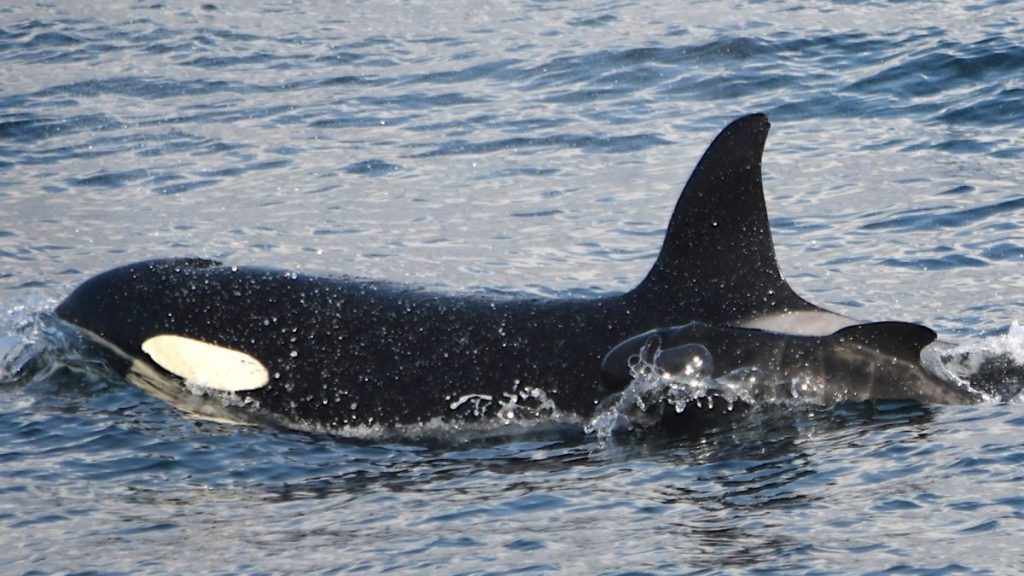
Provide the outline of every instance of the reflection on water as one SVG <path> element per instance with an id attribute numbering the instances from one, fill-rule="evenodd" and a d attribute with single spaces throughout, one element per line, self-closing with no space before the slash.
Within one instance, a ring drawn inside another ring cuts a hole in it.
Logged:
<path id="1" fill-rule="evenodd" d="M 672 573 L 730 571 L 799 572 L 1015 572 L 1020 570 L 1022 425 L 1017 403 L 942 408 L 896 403 L 761 411 L 706 435 L 680 438 L 645 432 L 600 439 L 566 427 L 515 431 L 507 436 L 358 440 L 196 420 L 118 378 L 77 340 L 42 317 L 83 278 L 121 263 L 163 256 L 199 255 L 240 263 L 340 272 L 455 290 L 590 295 L 630 288 L 650 267 L 677 192 L 708 141 L 727 120 L 752 111 L 767 111 L 774 123 L 765 157 L 765 187 L 780 266 L 802 296 L 855 318 L 917 320 L 970 347 L 992 345 L 1021 314 L 1021 146 L 1023 16 L 1013 3 L 769 3 L 445 3 L 429 6 L 379 3 L 112 2 L 0 6 L 0 456 L 0 559 L 9 572 L 215 572 Z"/>

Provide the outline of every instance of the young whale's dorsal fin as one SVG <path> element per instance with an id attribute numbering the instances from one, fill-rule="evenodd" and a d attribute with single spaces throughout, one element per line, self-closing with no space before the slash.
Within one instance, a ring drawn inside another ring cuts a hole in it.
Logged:
<path id="1" fill-rule="evenodd" d="M 752 114 L 733 121 L 713 141 L 694 170 L 681 195 L 669 224 L 660 255 L 646 278 L 633 292 L 639 297 L 674 306 L 671 320 L 675 323 L 694 320 L 716 323 L 738 324 L 760 315 L 822 310 L 798 296 L 783 278 L 777 263 L 762 189 L 761 158 L 770 125 L 765 114 Z"/>
<path id="2" fill-rule="evenodd" d="M 894 321 L 885 321 L 855 325 L 844 328 L 832 334 L 829 338 L 835 341 L 868 347 L 873 350 L 881 350 L 886 351 L 899 358 L 918 362 L 921 353 L 924 348 L 936 340 L 937 334 L 931 329 L 921 325 L 911 323 Z"/>

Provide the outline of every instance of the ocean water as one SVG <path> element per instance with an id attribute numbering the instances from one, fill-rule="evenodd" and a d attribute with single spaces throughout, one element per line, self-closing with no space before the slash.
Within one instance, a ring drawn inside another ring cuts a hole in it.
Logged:
<path id="1" fill-rule="evenodd" d="M 766 198 L 781 268 L 798 292 L 822 306 L 865 320 L 896 319 L 922 323 L 971 350 L 1024 349 L 1008 332 L 1024 315 L 1024 10 L 1015 2 L 459 2 L 131 2 L 8 3 L 0 8 L 0 560 L 4 573 L 594 573 L 1018 573 L 1024 569 L 1024 406 L 1015 395 L 968 407 L 893 402 L 836 406 L 791 405 L 767 409 L 734 426 L 683 439 L 643 432 L 606 437 L 565 426 L 498 426 L 486 433 L 458 430 L 427 436 L 360 438 L 218 423 L 189 417 L 118 378 L 51 316 L 57 302 L 88 276 L 129 261 L 180 255 L 387 279 L 456 292 L 497 292 L 549 297 L 622 291 L 637 283 L 653 261 L 680 188 L 705 147 L 726 122 L 747 112 L 764 111 L 774 123 L 764 158 Z"/>

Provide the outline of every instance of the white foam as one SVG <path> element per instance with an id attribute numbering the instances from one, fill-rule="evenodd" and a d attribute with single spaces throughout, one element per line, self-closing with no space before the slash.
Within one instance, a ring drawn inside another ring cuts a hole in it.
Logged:
<path id="1" fill-rule="evenodd" d="M 633 380 L 624 390 L 605 399 L 585 427 L 585 432 L 607 438 L 621 431 L 648 427 L 659 421 L 666 403 L 681 413 L 691 400 L 707 397 L 716 384 L 711 375 L 713 371 L 713 359 L 708 349 L 699 344 L 690 344 L 669 349 L 672 358 L 665 358 L 673 367 L 672 371 L 665 370 L 662 356 L 666 353 L 660 347 L 660 339 L 653 338 L 644 345 L 639 354 L 630 359 L 630 373 Z"/>
<path id="2" fill-rule="evenodd" d="M 1014 320 L 1005 334 L 956 345 L 944 342 L 936 342 L 923 349 L 921 357 L 923 366 L 939 377 L 968 387 L 981 394 L 989 401 L 999 401 L 1020 400 L 1024 386 L 1021 374 L 1024 374 L 1024 329 L 1019 322 Z"/>

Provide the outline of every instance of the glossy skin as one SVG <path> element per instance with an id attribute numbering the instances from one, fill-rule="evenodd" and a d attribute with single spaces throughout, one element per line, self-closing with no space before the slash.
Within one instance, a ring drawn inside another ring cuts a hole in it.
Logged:
<path id="1" fill-rule="evenodd" d="M 601 358 L 618 343 L 656 327 L 702 322 L 725 325 L 763 324 L 778 316 L 819 316 L 834 324 L 847 321 L 798 297 L 781 276 L 776 262 L 761 184 L 761 157 L 770 124 L 763 115 L 756 114 L 735 120 L 718 135 L 692 173 L 669 223 L 661 253 L 647 277 L 630 292 L 593 299 L 501 299 L 433 293 L 406 286 L 333 277 L 320 277 L 262 268 L 230 267 L 198 259 L 159 260 L 129 265 L 99 275 L 83 283 L 57 309 L 58 316 L 93 335 L 136 363 L 152 364 L 142 345 L 156 335 L 177 335 L 250 355 L 271 374 L 266 386 L 238 393 L 233 399 L 251 411 L 279 421 L 335 428 L 360 425 L 389 425 L 494 416 L 504 395 L 540 388 L 561 412 L 587 417 L 608 391 L 602 386 Z M 471 395 L 491 398 L 468 407 L 462 400 Z"/>
<path id="2" fill-rule="evenodd" d="M 164 260 L 119 268 L 90 280 L 57 309 L 60 316 L 95 333 L 130 356 L 145 359 L 141 343 L 157 334 L 183 334 L 251 355 L 262 362 L 271 376 L 268 386 L 238 394 L 291 421 L 334 427 L 349 425 L 415 423 L 438 417 L 468 417 L 469 413 L 450 409 L 464 395 L 486 395 L 496 399 L 527 386 L 543 388 L 562 411 L 586 414 L 599 399 L 600 363 L 603 353 L 637 326 L 653 325 L 658 315 L 644 309 L 641 297 L 632 294 L 596 299 L 563 300 L 539 299 L 498 301 L 479 297 L 458 297 L 385 284 L 286 274 L 276 270 L 225 267 L 211 262 Z"/>
<path id="3" fill-rule="evenodd" d="M 712 376 L 720 377 L 738 369 L 756 367 L 765 381 L 778 388 L 776 397 L 786 397 L 793 382 L 808 382 L 807 400 L 828 404 L 849 401 L 882 400 L 909 400 L 945 404 L 964 404 L 980 401 L 980 396 L 966 388 L 943 380 L 923 368 L 920 363 L 921 351 L 937 338 L 933 331 L 920 325 L 898 322 L 888 322 L 854 325 L 824 336 L 799 336 L 760 330 L 695 323 L 651 331 L 626 340 L 610 351 L 603 361 L 603 378 L 608 389 L 622 389 L 632 381 L 629 371 L 630 358 L 641 353 L 641 348 L 654 339 L 666 353 L 690 344 L 700 344 L 710 351 L 714 366 Z"/>

